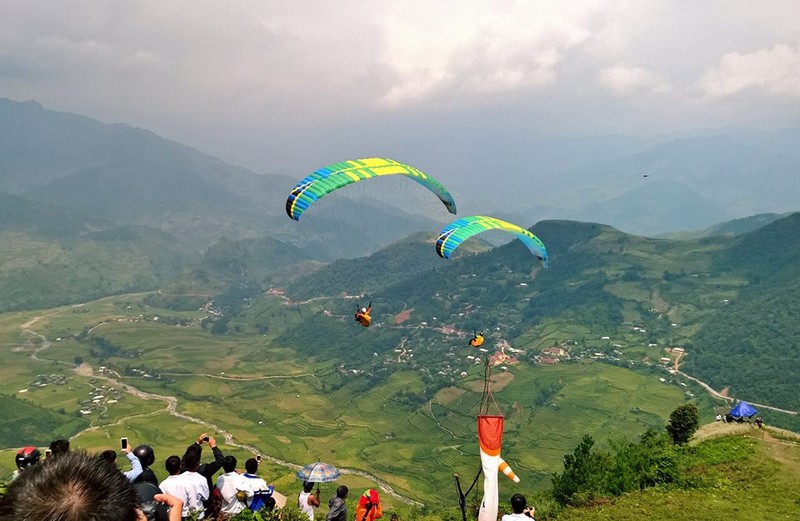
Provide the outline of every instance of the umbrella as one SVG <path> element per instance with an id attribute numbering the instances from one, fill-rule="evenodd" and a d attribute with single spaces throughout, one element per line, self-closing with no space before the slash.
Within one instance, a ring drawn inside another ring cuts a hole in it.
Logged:
<path id="1" fill-rule="evenodd" d="M 322 483 L 333 481 L 340 477 L 340 471 L 333 466 L 322 462 L 315 462 L 305 466 L 296 472 L 296 477 L 309 482 Z"/>

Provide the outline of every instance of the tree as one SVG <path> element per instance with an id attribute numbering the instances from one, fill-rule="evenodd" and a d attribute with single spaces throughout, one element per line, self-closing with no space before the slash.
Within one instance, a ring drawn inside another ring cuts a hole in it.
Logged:
<path id="1" fill-rule="evenodd" d="M 685 404 L 676 408 L 670 415 L 670 421 L 666 428 L 667 431 L 672 438 L 675 444 L 686 444 L 699 427 L 699 413 L 697 407 L 693 404 Z"/>
<path id="2" fill-rule="evenodd" d="M 579 495 L 588 494 L 603 494 L 608 471 L 610 467 L 610 459 L 608 454 L 600 451 L 593 450 L 594 441 L 591 436 L 585 435 L 572 454 L 567 454 L 563 456 L 564 472 L 554 474 L 552 478 L 554 499 L 561 505 L 579 504 Z"/>

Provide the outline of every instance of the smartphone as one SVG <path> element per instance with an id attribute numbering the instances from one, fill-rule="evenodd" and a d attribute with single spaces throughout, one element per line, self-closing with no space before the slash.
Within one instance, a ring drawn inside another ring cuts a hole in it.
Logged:
<path id="1" fill-rule="evenodd" d="M 211 439 L 210 438 L 209 436 L 205 436 L 204 438 L 203 436 L 203 441 L 206 442 L 207 442 Z"/>
<path id="2" fill-rule="evenodd" d="M 122 450 L 126 450 L 128 447 L 128 438 L 126 437 L 122 437 L 120 440 L 120 445 Z"/>
<path id="3" fill-rule="evenodd" d="M 259 454 L 257 454 L 255 458 L 258 463 L 262 462 L 261 461 L 261 455 Z"/>

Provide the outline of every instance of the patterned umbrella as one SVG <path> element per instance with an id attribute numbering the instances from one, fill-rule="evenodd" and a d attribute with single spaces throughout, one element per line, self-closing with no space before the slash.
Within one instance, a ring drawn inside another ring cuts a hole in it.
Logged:
<path id="1" fill-rule="evenodd" d="M 309 482 L 322 483 L 334 481 L 339 478 L 341 474 L 340 471 L 333 466 L 322 462 L 316 462 L 307 465 L 297 471 L 296 476 L 298 479 L 302 479 Z"/>

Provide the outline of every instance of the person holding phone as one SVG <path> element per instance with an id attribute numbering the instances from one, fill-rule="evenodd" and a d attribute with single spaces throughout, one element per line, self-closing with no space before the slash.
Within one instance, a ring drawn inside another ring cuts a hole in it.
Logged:
<path id="1" fill-rule="evenodd" d="M 131 470 L 123 472 L 124 475 L 129 482 L 132 483 L 142 474 L 143 470 L 141 463 L 134 453 L 133 454 L 127 438 L 124 437 L 120 439 L 120 451 L 126 454 L 127 459 L 130 461 L 131 466 Z M 99 458 L 104 460 L 111 464 L 116 466 L 117 458 L 116 452 L 112 450 L 105 450 L 98 455 Z"/>
<path id="2" fill-rule="evenodd" d="M 202 455 L 202 445 L 207 443 L 211 450 L 214 458 L 212 462 L 202 463 L 197 467 L 196 472 L 205 478 L 206 482 L 206 487 L 209 491 L 212 490 L 214 485 L 213 478 L 216 474 L 223 466 L 225 456 L 217 446 L 215 438 L 206 433 L 203 433 L 198 436 L 197 441 L 188 446 L 182 458 L 182 470 L 187 472 L 189 466 L 186 463 L 187 457 L 194 459 L 195 455 L 198 462 L 200 462 Z M 210 515 L 213 506 L 211 501 L 207 495 L 204 503 Z"/>

